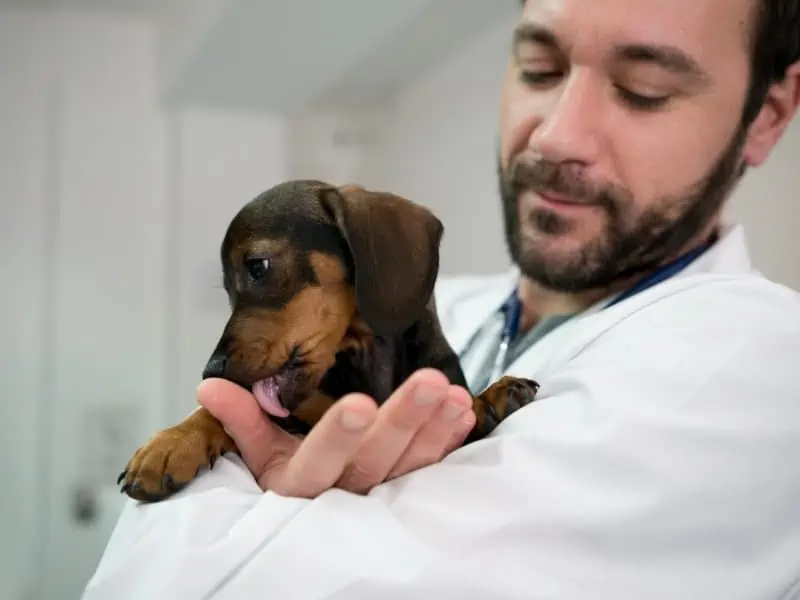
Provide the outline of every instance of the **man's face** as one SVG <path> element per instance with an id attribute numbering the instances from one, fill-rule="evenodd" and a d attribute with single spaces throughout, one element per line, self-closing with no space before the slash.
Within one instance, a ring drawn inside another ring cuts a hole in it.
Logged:
<path id="1" fill-rule="evenodd" d="M 498 166 L 510 253 L 526 276 L 559 291 L 580 291 L 607 286 L 621 278 L 658 265 L 708 234 L 747 157 L 748 134 L 741 126 L 741 116 L 748 89 L 753 0 L 528 0 L 514 38 L 512 56 L 502 94 L 501 137 Z"/>

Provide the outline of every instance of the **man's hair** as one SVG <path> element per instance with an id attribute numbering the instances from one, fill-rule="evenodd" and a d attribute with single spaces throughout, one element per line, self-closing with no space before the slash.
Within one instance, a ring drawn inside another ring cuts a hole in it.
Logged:
<path id="1" fill-rule="evenodd" d="M 750 87 L 743 115 L 744 125 L 749 125 L 757 116 L 762 106 L 769 88 L 773 84 L 783 80 L 792 65 L 800 60 L 800 0 L 759 0 L 758 13 L 755 20 L 751 50 L 751 64 Z"/>
<path id="2" fill-rule="evenodd" d="M 750 85 L 742 117 L 743 126 L 747 126 L 758 116 L 770 86 L 784 79 L 790 66 L 800 60 L 800 0 L 758 0 L 757 13 L 752 37 L 751 56 Z M 523 7 L 526 0 L 520 0 Z"/>

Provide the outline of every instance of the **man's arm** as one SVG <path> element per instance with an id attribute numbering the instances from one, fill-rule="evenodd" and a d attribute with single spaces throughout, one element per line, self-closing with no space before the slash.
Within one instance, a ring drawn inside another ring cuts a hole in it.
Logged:
<path id="1" fill-rule="evenodd" d="M 542 383 L 539 400 L 510 418 L 494 437 L 457 451 L 442 462 L 377 487 L 366 497 L 333 490 L 307 501 L 262 492 L 235 461 L 224 461 L 175 499 L 143 509 L 129 504 L 84 599 L 170 598 L 395 599 L 412 597 L 467 600 L 490 598 L 704 598 L 780 598 L 800 573 L 800 483 L 794 458 L 800 454 L 800 396 L 797 380 L 797 325 L 770 330 L 768 316 L 753 326 L 732 323 L 730 309 L 721 304 L 718 324 L 682 312 L 680 320 L 652 313 L 680 308 L 679 302 L 621 323 Z"/>

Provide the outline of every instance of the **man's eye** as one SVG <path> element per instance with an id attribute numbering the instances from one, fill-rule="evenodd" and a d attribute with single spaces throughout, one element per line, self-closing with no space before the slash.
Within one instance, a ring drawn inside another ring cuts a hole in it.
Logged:
<path id="1" fill-rule="evenodd" d="M 664 96 L 654 97 L 637 94 L 619 86 L 616 86 L 617 91 L 621 98 L 632 107 L 641 110 L 654 110 L 660 108 L 668 102 L 670 96 Z"/>
<path id="2" fill-rule="evenodd" d="M 615 86 L 620 97 L 629 105 L 638 110 L 655 110 L 660 108 L 668 102 L 670 98 L 669 96 L 661 96 L 655 97 L 638 94 L 620 86 Z M 519 76 L 524 83 L 531 85 L 540 85 L 550 83 L 562 76 L 563 72 L 555 70 L 541 71 L 522 70 Z"/>
<path id="3" fill-rule="evenodd" d="M 270 263 L 269 259 L 265 258 L 254 258 L 246 260 L 246 267 L 250 276 L 254 281 L 258 281 L 264 278 L 268 274 Z"/>
<path id="4" fill-rule="evenodd" d="M 535 85 L 547 83 L 561 76 L 561 71 L 554 71 L 520 71 L 520 79 L 527 84 Z"/>

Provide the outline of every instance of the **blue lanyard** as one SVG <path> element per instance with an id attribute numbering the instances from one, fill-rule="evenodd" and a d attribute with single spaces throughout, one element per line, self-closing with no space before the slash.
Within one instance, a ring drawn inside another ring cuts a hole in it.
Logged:
<path id="1" fill-rule="evenodd" d="M 501 336 L 500 346 L 495 361 L 491 381 L 497 381 L 504 369 L 504 365 L 510 346 L 518 332 L 522 306 L 516 287 L 505 302 L 502 309 L 505 313 L 504 324 Z M 607 308 L 614 305 L 670 278 L 682 270 L 702 254 L 711 244 L 707 243 L 679 257 L 674 261 L 660 268 L 649 276 L 641 280 L 635 285 L 621 294 L 605 307 Z"/>
<path id="2" fill-rule="evenodd" d="M 651 287 L 670 278 L 685 268 L 697 258 L 706 251 L 710 244 L 704 244 L 685 254 L 674 261 L 662 267 L 648 277 L 641 280 L 635 285 L 621 294 L 610 303 L 608 304 L 606 308 L 610 307 Z"/>
<path id="3" fill-rule="evenodd" d="M 516 287 L 503 305 L 503 311 L 505 312 L 504 323 L 501 335 L 500 344 L 493 367 L 490 381 L 497 381 L 504 371 L 505 363 L 509 350 L 510 345 L 518 333 L 522 307 L 521 302 Z"/>

